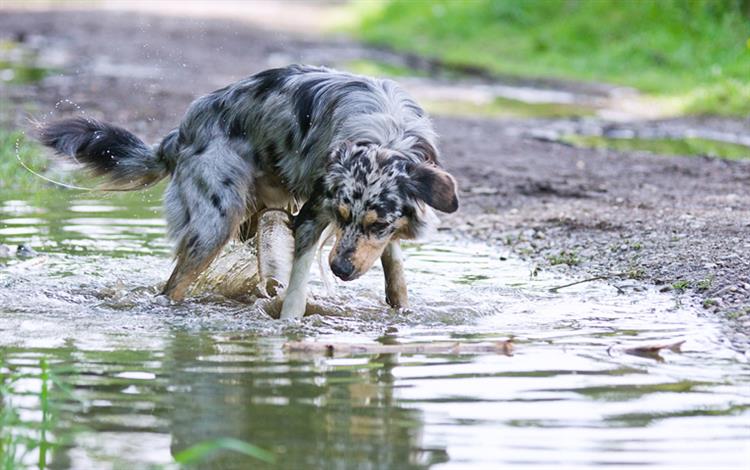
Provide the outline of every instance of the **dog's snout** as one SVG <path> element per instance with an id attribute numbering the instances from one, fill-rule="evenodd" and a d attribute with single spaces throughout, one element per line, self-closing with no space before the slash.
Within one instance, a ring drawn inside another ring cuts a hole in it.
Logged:
<path id="1" fill-rule="evenodd" d="M 345 281 L 352 279 L 355 270 L 354 266 L 350 260 L 342 257 L 339 257 L 334 259 L 331 263 L 331 268 L 334 274 L 341 279 Z"/>

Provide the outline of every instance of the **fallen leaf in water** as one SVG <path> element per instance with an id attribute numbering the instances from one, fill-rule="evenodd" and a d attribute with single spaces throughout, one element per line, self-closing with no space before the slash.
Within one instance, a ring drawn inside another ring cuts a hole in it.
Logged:
<path id="1" fill-rule="evenodd" d="M 642 345 L 621 348 L 611 347 L 607 351 L 611 356 L 613 350 L 619 350 L 626 354 L 642 357 L 650 358 L 663 363 L 664 360 L 659 353 L 664 350 L 669 350 L 680 354 L 682 345 L 685 343 L 685 340 L 681 340 L 676 342 L 670 343 L 646 344 Z"/>
<path id="2" fill-rule="evenodd" d="M 662 350 L 667 349 L 674 352 L 681 352 L 681 346 L 685 343 L 685 339 L 677 342 L 671 343 L 651 345 L 646 345 L 628 348 L 627 347 L 624 351 L 629 354 L 640 354 L 657 353 Z"/>

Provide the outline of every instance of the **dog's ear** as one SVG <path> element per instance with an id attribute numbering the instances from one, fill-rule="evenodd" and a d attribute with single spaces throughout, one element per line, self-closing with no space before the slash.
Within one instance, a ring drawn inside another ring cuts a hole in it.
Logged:
<path id="1" fill-rule="evenodd" d="M 457 193 L 457 186 L 454 178 L 448 173 L 439 167 L 429 164 L 421 164 L 417 165 L 409 165 L 408 170 L 410 177 L 410 185 L 415 196 L 423 201 L 433 208 L 446 213 L 451 213 L 457 210 L 459 205 Z"/>
<path id="2" fill-rule="evenodd" d="M 329 167 L 334 165 L 341 164 L 344 160 L 348 153 L 350 153 L 353 144 L 349 141 L 342 141 L 332 146 L 329 152 L 329 157 L 327 163 Z"/>
<path id="3" fill-rule="evenodd" d="M 438 164 L 438 152 L 434 145 L 427 140 L 423 138 L 418 138 L 412 149 L 414 151 L 419 155 L 423 162 L 426 162 L 434 164 Z"/>

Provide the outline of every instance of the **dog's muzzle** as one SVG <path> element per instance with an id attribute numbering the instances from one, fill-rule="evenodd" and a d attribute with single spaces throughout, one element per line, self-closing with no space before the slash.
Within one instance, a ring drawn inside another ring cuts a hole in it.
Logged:
<path id="1" fill-rule="evenodd" d="M 355 272 L 354 266 L 349 259 L 343 258 L 335 258 L 331 263 L 331 269 L 335 275 L 339 278 L 344 281 L 352 280 L 356 277 Z"/>

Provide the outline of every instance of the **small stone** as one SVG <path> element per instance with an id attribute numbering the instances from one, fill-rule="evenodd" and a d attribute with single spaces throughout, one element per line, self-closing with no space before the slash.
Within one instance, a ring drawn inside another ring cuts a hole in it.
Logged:
<path id="1" fill-rule="evenodd" d="M 155 297 L 154 298 L 154 303 L 161 306 L 168 306 L 171 304 L 171 300 L 165 295 L 160 294 Z"/>
<path id="2" fill-rule="evenodd" d="M 39 254 L 27 244 L 23 244 L 18 246 L 16 252 L 16 256 L 20 258 L 29 258 L 37 256 Z"/>

